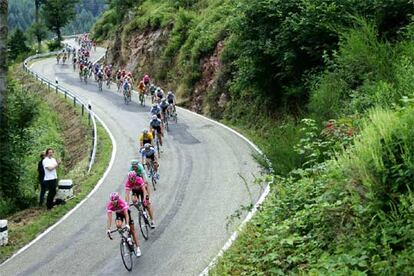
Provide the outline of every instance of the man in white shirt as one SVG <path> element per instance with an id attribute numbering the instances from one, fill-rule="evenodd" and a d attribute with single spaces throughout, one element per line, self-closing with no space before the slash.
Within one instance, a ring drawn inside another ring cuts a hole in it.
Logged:
<path id="1" fill-rule="evenodd" d="M 47 209 L 51 209 L 52 208 L 54 204 L 53 205 L 54 198 L 56 194 L 57 180 L 57 174 L 56 170 L 60 163 L 60 161 L 56 161 L 56 159 L 52 157 L 54 153 L 53 149 L 50 148 L 46 150 L 46 156 L 43 160 L 42 162 L 44 169 L 45 173 L 44 178 L 44 185 L 46 189 L 47 190 L 48 190 L 47 202 L 46 203 Z"/>

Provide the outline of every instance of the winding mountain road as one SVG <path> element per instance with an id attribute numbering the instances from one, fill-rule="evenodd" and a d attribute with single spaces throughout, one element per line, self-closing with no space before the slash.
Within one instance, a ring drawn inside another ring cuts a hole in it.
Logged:
<path id="1" fill-rule="evenodd" d="M 230 131 L 206 119 L 184 110 L 179 110 L 179 120 L 177 125 L 172 125 L 170 132 L 166 135 L 165 144 L 160 162 L 160 182 L 157 191 L 153 193 L 152 200 L 156 216 L 157 228 L 151 232 L 149 241 L 144 241 L 141 237 L 141 245 L 143 256 L 134 262 L 133 274 L 146 275 L 197 275 L 203 270 L 224 244 L 234 229 L 226 230 L 227 217 L 233 214 L 240 206 L 251 202 L 251 198 L 239 174 L 252 183 L 253 175 L 260 175 L 260 169 L 252 156 L 253 148 L 241 138 Z M 123 266 L 119 252 L 119 238 L 110 241 L 106 235 L 106 217 L 105 206 L 110 192 L 119 191 L 124 196 L 123 185 L 126 177 L 129 161 L 137 157 L 137 135 L 149 122 L 149 107 L 141 107 L 135 102 L 125 105 L 120 94 L 115 92 L 115 87 L 99 92 L 95 81 L 90 81 L 87 85 L 79 81 L 78 74 L 73 72 L 71 64 L 57 65 L 54 57 L 36 61 L 31 68 L 52 81 L 58 78 L 59 84 L 69 89 L 86 102 L 90 101 L 95 112 L 106 124 L 116 140 L 117 150 L 114 163 L 107 177 L 99 189 L 81 206 L 60 224 L 22 253 L 0 266 L 0 275 L 100 275 L 104 274 L 130 275 Z M 259 196 L 261 190 L 253 183 L 250 188 L 254 203 Z M 91 56 L 95 59 L 106 51 L 99 47 Z M 134 218 L 137 212 L 133 211 Z"/>

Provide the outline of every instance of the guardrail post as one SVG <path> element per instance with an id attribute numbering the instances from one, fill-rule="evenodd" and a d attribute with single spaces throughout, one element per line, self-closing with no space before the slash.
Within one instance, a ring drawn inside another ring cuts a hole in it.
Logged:
<path id="1" fill-rule="evenodd" d="M 50 83 L 48 83 L 48 92 L 50 92 Z"/>
<path id="2" fill-rule="evenodd" d="M 66 91 L 64 92 L 65 98 L 66 100 L 67 97 L 67 92 Z"/>
<path id="3" fill-rule="evenodd" d="M 83 113 L 81 113 L 83 117 L 84 113 L 84 105 L 83 103 L 81 108 L 82 112 Z"/>
<path id="4" fill-rule="evenodd" d="M 56 86 L 56 94 L 58 94 L 58 86 Z"/>
<path id="5" fill-rule="evenodd" d="M 89 108 L 88 117 L 88 123 L 90 126 L 91 120 L 91 108 L 92 110 L 91 104 L 88 104 L 88 110 Z"/>
<path id="6" fill-rule="evenodd" d="M 73 102 L 75 108 L 76 106 L 76 97 L 73 97 Z"/>

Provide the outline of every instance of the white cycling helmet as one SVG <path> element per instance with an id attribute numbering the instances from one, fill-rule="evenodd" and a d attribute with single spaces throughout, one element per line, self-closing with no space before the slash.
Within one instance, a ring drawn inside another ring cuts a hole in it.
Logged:
<path id="1" fill-rule="evenodd" d="M 152 115 L 152 119 L 157 119 L 158 118 L 157 115 Z"/>
<path id="2" fill-rule="evenodd" d="M 148 129 L 145 128 L 145 130 L 144 128 L 142 132 L 145 134 L 146 134 L 148 133 Z"/>
<path id="3" fill-rule="evenodd" d="M 144 146 L 145 149 L 149 149 L 151 146 L 151 144 L 150 143 L 146 143 Z"/>
<path id="4" fill-rule="evenodd" d="M 172 91 L 168 91 L 168 95 L 170 95 L 174 93 Z"/>

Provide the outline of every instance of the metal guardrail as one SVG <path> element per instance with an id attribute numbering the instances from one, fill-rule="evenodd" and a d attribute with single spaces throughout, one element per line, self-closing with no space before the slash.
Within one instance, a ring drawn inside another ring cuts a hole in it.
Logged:
<path id="1" fill-rule="evenodd" d="M 54 83 L 50 81 L 44 76 L 34 72 L 28 65 L 29 62 L 35 59 L 46 57 L 50 56 L 55 55 L 61 51 L 57 51 L 40 54 L 33 55 L 24 60 L 23 65 L 23 69 L 27 72 L 33 76 L 43 84 L 47 84 L 49 91 L 51 87 L 58 93 L 64 94 L 65 98 L 72 99 L 74 106 L 79 105 L 81 107 L 83 115 L 86 109 L 89 117 L 92 122 L 93 145 L 89 161 L 87 173 L 88 172 L 89 174 L 95 161 L 97 149 L 97 133 L 96 118 L 92 108 L 91 104 L 87 104 L 68 89 L 61 87 L 58 83 Z M 103 58 L 101 56 L 95 63 Z"/>

